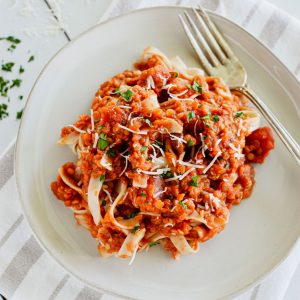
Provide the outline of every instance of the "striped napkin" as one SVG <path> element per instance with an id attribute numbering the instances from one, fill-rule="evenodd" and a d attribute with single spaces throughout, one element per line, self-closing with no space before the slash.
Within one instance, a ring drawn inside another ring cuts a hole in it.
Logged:
<path id="1" fill-rule="evenodd" d="M 41 248 L 33 236 L 31 231 L 24 219 L 20 208 L 13 170 L 13 162 L 14 144 L 0 159 L 0 281 L 0 291 L 6 298 L 19 300 L 28 299 L 33 300 L 54 299 L 59 300 L 80 299 L 120 299 L 113 296 L 103 295 L 93 290 L 69 275 L 45 252 Z M 137 8 L 156 5 L 193 5 L 200 4 L 204 7 L 217 12 L 229 18 L 245 28 L 251 33 L 257 37 L 275 53 L 300 80 L 300 58 L 299 54 L 300 42 L 300 23 L 283 12 L 278 10 L 268 2 L 257 0 L 207 0 L 191 1 L 159 0 L 155 1 L 141 0 L 114 0 L 104 15 L 103 20 Z M 260 284 L 235 299 L 242 300 L 261 300 L 270 299 L 275 300 L 283 299 L 287 288 L 300 259 L 300 244 L 298 243 L 287 260 Z"/>

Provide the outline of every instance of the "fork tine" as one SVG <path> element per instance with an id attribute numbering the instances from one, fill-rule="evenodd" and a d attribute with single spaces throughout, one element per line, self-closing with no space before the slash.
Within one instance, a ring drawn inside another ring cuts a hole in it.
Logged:
<path id="1" fill-rule="evenodd" d="M 194 13 L 204 32 L 212 48 L 216 54 L 219 58 L 223 65 L 224 63 L 225 65 L 226 58 L 225 54 L 223 50 L 218 43 L 208 27 L 196 9 L 193 8 Z"/>
<path id="2" fill-rule="evenodd" d="M 224 51 L 227 55 L 229 57 L 234 57 L 234 55 L 230 47 L 225 40 L 220 32 L 207 14 L 201 6 L 200 5 L 198 6 L 201 12 L 203 19 L 206 23 L 210 29 L 215 38 Z"/>
<path id="3" fill-rule="evenodd" d="M 220 64 L 217 58 L 208 45 L 206 41 L 203 37 L 201 33 L 198 29 L 196 25 L 190 16 L 187 12 L 188 11 L 184 11 L 184 13 L 191 26 L 195 32 L 200 42 L 200 45 L 204 50 L 207 55 L 214 66 L 216 66 L 220 65 Z"/>
<path id="4" fill-rule="evenodd" d="M 210 63 L 201 49 L 198 44 L 188 26 L 181 15 L 178 15 L 182 25 L 192 46 L 197 54 L 200 61 L 203 66 L 208 74 L 210 75 L 211 73 L 212 67 Z"/>

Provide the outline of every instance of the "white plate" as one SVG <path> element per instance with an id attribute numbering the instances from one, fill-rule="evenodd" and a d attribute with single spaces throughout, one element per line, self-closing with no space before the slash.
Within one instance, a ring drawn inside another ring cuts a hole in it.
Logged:
<path id="1" fill-rule="evenodd" d="M 99 290 L 129 297 L 148 299 L 213 299 L 230 297 L 239 293 L 260 280 L 286 257 L 300 234 L 300 184 L 299 169 L 277 138 L 276 147 L 264 165 L 256 167 L 256 184 L 252 197 L 233 209 L 230 221 L 224 232 L 202 245 L 198 254 L 174 261 L 158 247 L 151 248 L 148 253 L 138 254 L 133 266 L 128 266 L 128 261 L 114 258 L 106 259 L 100 258 L 97 252 L 96 243 L 85 230 L 76 226 L 71 213 L 51 193 L 49 186 L 56 176 L 58 167 L 63 163 L 74 158 L 69 150 L 56 145 L 61 127 L 74 121 L 80 113 L 88 111 L 92 98 L 100 83 L 116 73 L 132 66 L 146 46 L 154 45 L 169 55 L 179 54 L 190 66 L 198 64 L 179 24 L 177 14 L 184 9 L 173 7 L 142 9 L 111 20 L 93 28 L 65 47 L 54 57 L 43 71 L 33 89 L 25 111 L 18 138 L 16 158 L 16 172 L 19 191 L 24 212 L 37 238 L 43 246 L 64 268 L 87 284 Z M 215 14 L 210 14 L 232 43 L 232 47 L 247 69 L 251 86 L 265 101 L 298 140 L 300 139 L 299 122 L 299 83 L 271 53 L 255 39 L 233 23 Z"/>

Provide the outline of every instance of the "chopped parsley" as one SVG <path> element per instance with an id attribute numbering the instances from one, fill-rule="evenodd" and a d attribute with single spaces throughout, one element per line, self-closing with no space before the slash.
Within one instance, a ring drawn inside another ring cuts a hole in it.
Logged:
<path id="1" fill-rule="evenodd" d="M 120 95 L 120 88 L 116 88 L 113 93 L 113 94 Z"/>
<path id="2" fill-rule="evenodd" d="M 152 126 L 152 124 L 150 120 L 146 118 L 143 119 L 143 120 L 147 125 Z"/>
<path id="3" fill-rule="evenodd" d="M 194 111 L 190 112 L 189 112 L 187 117 L 187 121 L 190 122 L 191 119 L 196 119 L 196 116 Z"/>
<path id="4" fill-rule="evenodd" d="M 167 172 L 163 172 L 161 175 L 162 179 L 163 177 L 164 179 L 173 177 L 173 176 L 172 172 L 168 171 Z"/>
<path id="5" fill-rule="evenodd" d="M 108 157 L 116 157 L 116 151 L 114 150 L 108 150 L 106 153 Z"/>
<path id="6" fill-rule="evenodd" d="M 16 119 L 21 119 L 23 112 L 23 110 L 22 110 L 16 113 Z"/>
<path id="7" fill-rule="evenodd" d="M 174 195 L 169 195 L 166 197 L 170 200 L 173 200 L 174 199 Z"/>
<path id="8" fill-rule="evenodd" d="M 8 116 L 9 115 L 7 111 L 7 107 L 8 108 L 6 104 L 5 103 L 1 103 L 3 104 L 0 104 L 0 120 L 1 120 Z"/>
<path id="9" fill-rule="evenodd" d="M 152 247 L 159 244 L 159 242 L 151 242 L 150 241 L 149 246 Z"/>
<path id="10" fill-rule="evenodd" d="M 235 118 L 239 118 L 243 116 L 244 112 L 238 112 L 235 114 Z"/>
<path id="11" fill-rule="evenodd" d="M 0 40 L 5 40 L 12 43 L 13 44 L 18 44 L 22 41 L 21 40 L 12 36 L 7 36 L 9 37 L 1 37 Z"/>
<path id="12" fill-rule="evenodd" d="M 187 144 L 188 147 L 190 147 L 194 145 L 194 144 L 193 140 L 190 139 Z"/>
<path id="13" fill-rule="evenodd" d="M 136 230 L 137 232 L 140 228 L 140 226 L 138 225 L 136 225 L 132 231 L 130 232 L 134 234 L 136 233 Z"/>
<path id="14" fill-rule="evenodd" d="M 104 125 L 100 125 L 99 127 L 98 125 L 98 130 L 100 130 L 104 128 Z"/>
<path id="15" fill-rule="evenodd" d="M 141 194 L 140 192 L 140 196 L 146 197 L 148 195 L 146 193 L 142 192 Z"/>
<path id="16" fill-rule="evenodd" d="M 13 80 L 12 81 L 12 85 L 11 83 L 10 88 L 16 87 L 20 87 L 20 86 L 22 82 L 23 81 L 19 79 L 15 79 Z"/>
<path id="17" fill-rule="evenodd" d="M 33 55 L 29 57 L 28 62 L 32 62 L 34 60 L 34 56 Z"/>
<path id="18" fill-rule="evenodd" d="M 132 173 L 134 173 L 136 172 L 136 168 L 132 168 L 131 172 L 132 170 Z"/>
<path id="19" fill-rule="evenodd" d="M 6 97 L 7 97 L 7 92 L 9 88 L 9 81 L 4 79 L 4 78 L 0 76 L 0 90 L 1 96 Z"/>
<path id="20" fill-rule="evenodd" d="M 193 90 L 199 93 L 200 94 L 202 94 L 202 86 L 195 80 L 194 80 L 192 85 L 188 84 L 187 83 L 187 87 L 191 90 Z"/>
<path id="21" fill-rule="evenodd" d="M 8 62 L 4 64 L 2 64 L 1 69 L 2 71 L 11 72 L 13 67 L 15 64 L 14 62 Z"/>
<path id="22" fill-rule="evenodd" d="M 177 72 L 170 72 L 171 76 L 171 78 L 177 78 L 179 75 L 179 73 Z"/>
<path id="23" fill-rule="evenodd" d="M 229 169 L 230 167 L 230 163 L 228 161 L 225 166 L 225 169 Z"/>
<path id="24" fill-rule="evenodd" d="M 127 219 L 130 219 L 135 217 L 138 213 L 139 212 L 132 212 L 127 215 Z"/>
<path id="25" fill-rule="evenodd" d="M 202 116 L 201 119 L 204 120 L 210 120 L 210 114 L 209 114 Z"/>
<path id="26" fill-rule="evenodd" d="M 97 145 L 98 149 L 103 150 L 107 147 L 109 143 L 108 143 L 107 139 L 107 135 L 103 133 L 100 133 L 100 136 L 98 140 L 98 144 Z"/>
<path id="27" fill-rule="evenodd" d="M 21 95 L 18 97 L 20 101 L 21 100 L 23 99 L 23 95 Z"/>
<path id="28" fill-rule="evenodd" d="M 182 201 L 179 201 L 179 203 L 185 210 L 186 206 Z"/>
<path id="29" fill-rule="evenodd" d="M 192 181 L 188 182 L 188 185 L 191 186 L 198 187 L 198 176 L 193 176 L 192 179 Z"/>
<path id="30" fill-rule="evenodd" d="M 213 121 L 216 122 L 220 120 L 219 116 L 216 114 L 214 114 L 213 117 Z"/>
<path id="31" fill-rule="evenodd" d="M 148 148 L 147 146 L 142 146 L 140 150 L 141 153 L 145 152 Z"/>
<path id="32" fill-rule="evenodd" d="M 161 147 L 162 145 L 163 147 L 163 143 L 157 140 L 155 140 L 155 143 L 156 145 Z"/>
<path id="33" fill-rule="evenodd" d="M 122 93 L 121 94 L 122 97 L 124 101 L 129 103 L 131 101 L 133 93 L 131 90 L 128 90 Z"/>
<path id="34" fill-rule="evenodd" d="M 200 104 L 199 103 L 198 108 L 200 108 L 204 105 Z"/>
<path id="35" fill-rule="evenodd" d="M 19 71 L 20 75 L 22 73 L 24 73 L 25 69 L 21 66 L 19 67 Z"/>
<path id="36" fill-rule="evenodd" d="M 105 199 L 103 197 L 102 199 L 102 206 L 105 206 L 107 203 Z"/>
<path id="37" fill-rule="evenodd" d="M 100 176 L 100 181 L 104 182 L 105 178 L 105 174 L 104 174 Z"/>

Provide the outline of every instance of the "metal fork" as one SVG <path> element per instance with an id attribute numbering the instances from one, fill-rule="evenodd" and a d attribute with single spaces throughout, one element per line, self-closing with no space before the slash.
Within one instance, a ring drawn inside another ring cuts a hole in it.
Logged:
<path id="1" fill-rule="evenodd" d="M 266 119 L 273 129 L 278 135 L 281 140 L 300 166 L 300 146 L 263 102 L 247 85 L 247 73 L 243 65 L 235 55 L 216 26 L 211 20 L 205 11 L 200 6 L 198 11 L 193 8 L 193 12 L 196 20 L 196 23 L 187 11 L 184 12 L 187 22 L 182 15 L 178 15 L 188 38 L 198 57 L 207 74 L 213 76 L 222 77 L 232 91 L 240 92 L 248 98 Z"/>

